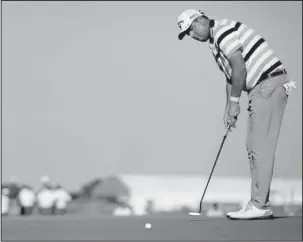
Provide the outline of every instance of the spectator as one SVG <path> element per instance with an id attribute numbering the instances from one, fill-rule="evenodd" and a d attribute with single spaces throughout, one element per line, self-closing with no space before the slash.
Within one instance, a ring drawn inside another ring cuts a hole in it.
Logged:
<path id="1" fill-rule="evenodd" d="M 20 206 L 20 215 L 31 215 L 33 211 L 34 206 L 36 201 L 36 197 L 35 193 L 31 187 L 26 185 L 22 186 L 19 192 L 17 199 Z"/>
<path id="2" fill-rule="evenodd" d="M 59 214 L 65 214 L 67 210 L 67 206 L 68 204 L 72 199 L 70 194 L 63 188 L 59 185 L 53 190 L 55 201 L 54 207 L 55 205 L 55 209 L 54 213 Z"/>
<path id="3" fill-rule="evenodd" d="M 53 208 L 55 203 L 55 199 L 53 190 L 50 184 L 50 180 L 48 176 L 42 176 L 40 180 L 42 184 L 42 187 L 39 192 L 38 190 L 37 197 L 37 202 L 39 213 L 42 215 L 49 215 L 53 214 Z"/>
<path id="4" fill-rule="evenodd" d="M 9 193 L 9 189 L 7 188 L 2 188 L 2 203 L 1 201 L 2 209 L 2 216 L 8 215 L 9 214 L 10 202 Z"/>
<path id="5" fill-rule="evenodd" d="M 147 200 L 146 211 L 148 214 L 152 214 L 154 211 L 154 201 L 151 200 Z"/>
<path id="6" fill-rule="evenodd" d="M 20 187 L 19 187 L 17 178 L 15 176 L 11 176 L 10 178 L 10 182 L 8 187 L 9 189 L 9 198 L 10 204 L 9 206 L 10 210 L 10 214 L 15 215 L 19 214 L 19 205 L 17 201 L 17 197 L 20 190 Z"/>
<path id="7" fill-rule="evenodd" d="M 17 178 L 15 176 L 11 176 L 10 179 L 10 185 L 9 190 L 10 188 L 10 195 L 9 193 L 10 199 L 16 200 L 18 194 L 20 190 L 20 188 L 18 184 Z"/>

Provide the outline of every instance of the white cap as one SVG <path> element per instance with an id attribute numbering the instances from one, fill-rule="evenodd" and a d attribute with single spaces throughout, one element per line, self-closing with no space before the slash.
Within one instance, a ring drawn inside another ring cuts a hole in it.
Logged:
<path id="1" fill-rule="evenodd" d="M 178 36 L 179 40 L 182 40 L 185 35 L 185 31 L 189 28 L 194 20 L 200 16 L 203 16 L 204 14 L 203 12 L 193 9 L 188 9 L 186 10 L 180 14 L 177 20 L 178 25 L 181 30 L 181 31 Z"/>
<path id="2" fill-rule="evenodd" d="M 45 175 L 40 178 L 41 183 L 46 184 L 48 184 L 50 181 L 49 177 Z"/>

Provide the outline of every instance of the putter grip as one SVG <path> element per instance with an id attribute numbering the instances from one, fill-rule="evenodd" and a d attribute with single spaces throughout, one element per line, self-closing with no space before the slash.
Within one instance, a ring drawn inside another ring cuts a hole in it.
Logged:
<path id="1" fill-rule="evenodd" d="M 229 124 L 226 129 L 225 137 L 227 135 L 230 130 L 230 124 Z"/>

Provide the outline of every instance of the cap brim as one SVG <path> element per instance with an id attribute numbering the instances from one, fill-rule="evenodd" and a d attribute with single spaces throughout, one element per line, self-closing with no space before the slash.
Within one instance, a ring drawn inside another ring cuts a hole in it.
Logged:
<path id="1" fill-rule="evenodd" d="M 189 29 L 193 21 L 189 24 L 189 26 L 188 27 L 178 34 L 178 39 L 181 40 L 186 36 L 184 35 L 187 35 Z"/>
<path id="2" fill-rule="evenodd" d="M 178 34 L 178 39 L 181 40 L 185 37 L 186 33 L 186 31 L 184 31 Z"/>

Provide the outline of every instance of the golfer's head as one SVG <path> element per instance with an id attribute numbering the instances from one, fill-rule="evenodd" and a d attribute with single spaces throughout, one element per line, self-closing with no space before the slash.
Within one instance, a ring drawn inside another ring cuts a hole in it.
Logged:
<path id="1" fill-rule="evenodd" d="M 203 12 L 192 9 L 188 9 L 181 13 L 177 19 L 178 25 L 181 30 L 181 31 L 178 36 L 179 40 L 183 39 L 185 35 L 189 35 L 190 36 L 194 39 L 203 42 L 207 41 L 209 38 L 209 19 L 205 16 Z"/>

